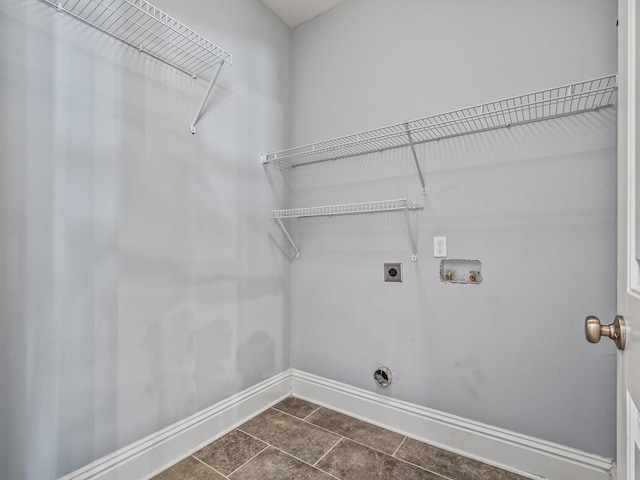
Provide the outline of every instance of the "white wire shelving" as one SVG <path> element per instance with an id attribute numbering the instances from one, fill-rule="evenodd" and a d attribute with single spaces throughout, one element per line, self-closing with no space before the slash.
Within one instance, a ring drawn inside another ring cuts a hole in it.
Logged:
<path id="1" fill-rule="evenodd" d="M 404 210 L 412 210 L 424 208 L 423 206 L 405 199 L 390 200 L 378 201 L 322 206 L 288 209 L 272 210 L 271 214 L 273 219 L 290 218 L 299 218 L 317 216 L 325 216 L 355 214 Z"/>
<path id="2" fill-rule="evenodd" d="M 168 14 L 144 0 L 39 0 L 106 34 L 194 78 L 207 74 L 211 71 L 208 89 L 191 125 L 191 132 L 195 133 L 197 123 L 208 98 L 224 64 L 233 64 L 233 59 L 231 54 L 186 26 Z"/>
<path id="3" fill-rule="evenodd" d="M 408 212 L 412 210 L 424 209 L 423 205 L 404 199 L 389 200 L 355 203 L 287 209 L 271 210 L 271 218 L 279 225 L 292 247 L 296 253 L 296 258 L 300 259 L 300 252 L 296 244 L 281 219 L 303 218 L 308 217 L 325 216 L 344 215 L 368 213 L 401 211 Z M 407 226 L 409 230 L 413 252 L 412 257 L 413 262 L 417 260 L 417 248 L 416 243 L 411 231 L 411 226 L 407 218 Z"/>
<path id="4" fill-rule="evenodd" d="M 312 164 L 405 147 L 410 147 L 422 187 L 422 193 L 425 193 L 425 183 L 414 146 L 418 144 L 475 133 L 483 132 L 593 111 L 614 106 L 616 101 L 617 76 L 614 74 L 594 79 L 530 93 L 380 128 L 262 155 L 261 159 L 262 163 L 269 163 L 292 168 Z"/>

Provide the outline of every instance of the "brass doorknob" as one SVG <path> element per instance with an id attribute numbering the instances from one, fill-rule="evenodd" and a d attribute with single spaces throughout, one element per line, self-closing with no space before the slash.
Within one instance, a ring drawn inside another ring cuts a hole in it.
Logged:
<path id="1" fill-rule="evenodd" d="M 601 325 L 600 320 L 594 316 L 588 316 L 585 320 L 585 335 L 587 340 L 591 343 L 598 343 L 603 335 L 604 336 L 612 339 L 619 350 L 624 350 L 626 343 L 626 327 L 625 322 L 622 316 L 616 316 L 613 323 L 609 325 Z"/>

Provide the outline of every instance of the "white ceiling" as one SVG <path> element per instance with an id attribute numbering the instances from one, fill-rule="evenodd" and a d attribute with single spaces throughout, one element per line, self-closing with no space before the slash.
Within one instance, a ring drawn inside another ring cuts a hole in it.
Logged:
<path id="1" fill-rule="evenodd" d="M 291 28 L 293 28 L 327 11 L 344 2 L 346 0 L 261 0 Z"/>

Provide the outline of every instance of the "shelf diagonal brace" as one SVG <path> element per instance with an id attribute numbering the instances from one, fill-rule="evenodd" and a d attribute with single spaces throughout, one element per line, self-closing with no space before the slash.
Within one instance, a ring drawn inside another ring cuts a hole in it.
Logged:
<path id="1" fill-rule="evenodd" d="M 412 256 L 411 258 L 413 262 L 416 262 L 418 257 L 417 252 L 417 240 L 416 236 L 413 231 L 409 215 L 410 209 L 405 207 L 404 212 L 405 217 L 409 238 L 412 251 Z"/>
<path id="2" fill-rule="evenodd" d="M 223 67 L 225 62 L 221 60 L 217 69 L 214 73 L 208 86 L 208 88 L 196 113 L 194 117 L 190 128 L 192 134 L 196 134 L 196 125 L 200 118 L 203 110 L 216 82 Z"/>
<path id="3" fill-rule="evenodd" d="M 421 168 L 419 164 L 414 142 L 411 134 L 411 130 L 408 123 L 405 123 L 404 125 L 407 135 L 409 143 L 417 171 L 422 187 L 422 194 L 426 194 L 426 187 L 425 182 Z"/>
<path id="4" fill-rule="evenodd" d="M 283 232 L 296 253 L 296 259 L 300 259 L 300 252 L 298 248 L 280 218 L 274 218 L 274 219 L 277 223 Z"/>

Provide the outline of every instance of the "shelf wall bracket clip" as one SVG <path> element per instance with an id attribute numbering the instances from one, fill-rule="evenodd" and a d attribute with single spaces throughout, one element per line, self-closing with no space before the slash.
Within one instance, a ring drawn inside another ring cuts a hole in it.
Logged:
<path id="1" fill-rule="evenodd" d="M 422 171 L 420 166 L 415 148 L 415 144 L 412 137 L 410 128 L 408 123 L 404 123 L 409 143 L 419 178 L 422 188 L 422 195 L 426 194 L 426 187 L 425 182 Z"/>
<path id="2" fill-rule="evenodd" d="M 296 259 L 300 259 L 300 252 L 298 248 L 280 218 L 276 218 L 273 220 L 275 220 L 283 232 L 296 253 Z"/>
<path id="3" fill-rule="evenodd" d="M 196 125 L 200 118 L 203 110 L 215 84 L 224 65 L 225 61 L 220 61 L 217 69 L 214 73 L 208 86 L 208 88 L 196 113 L 192 122 L 190 129 L 192 134 L 196 134 Z"/>

